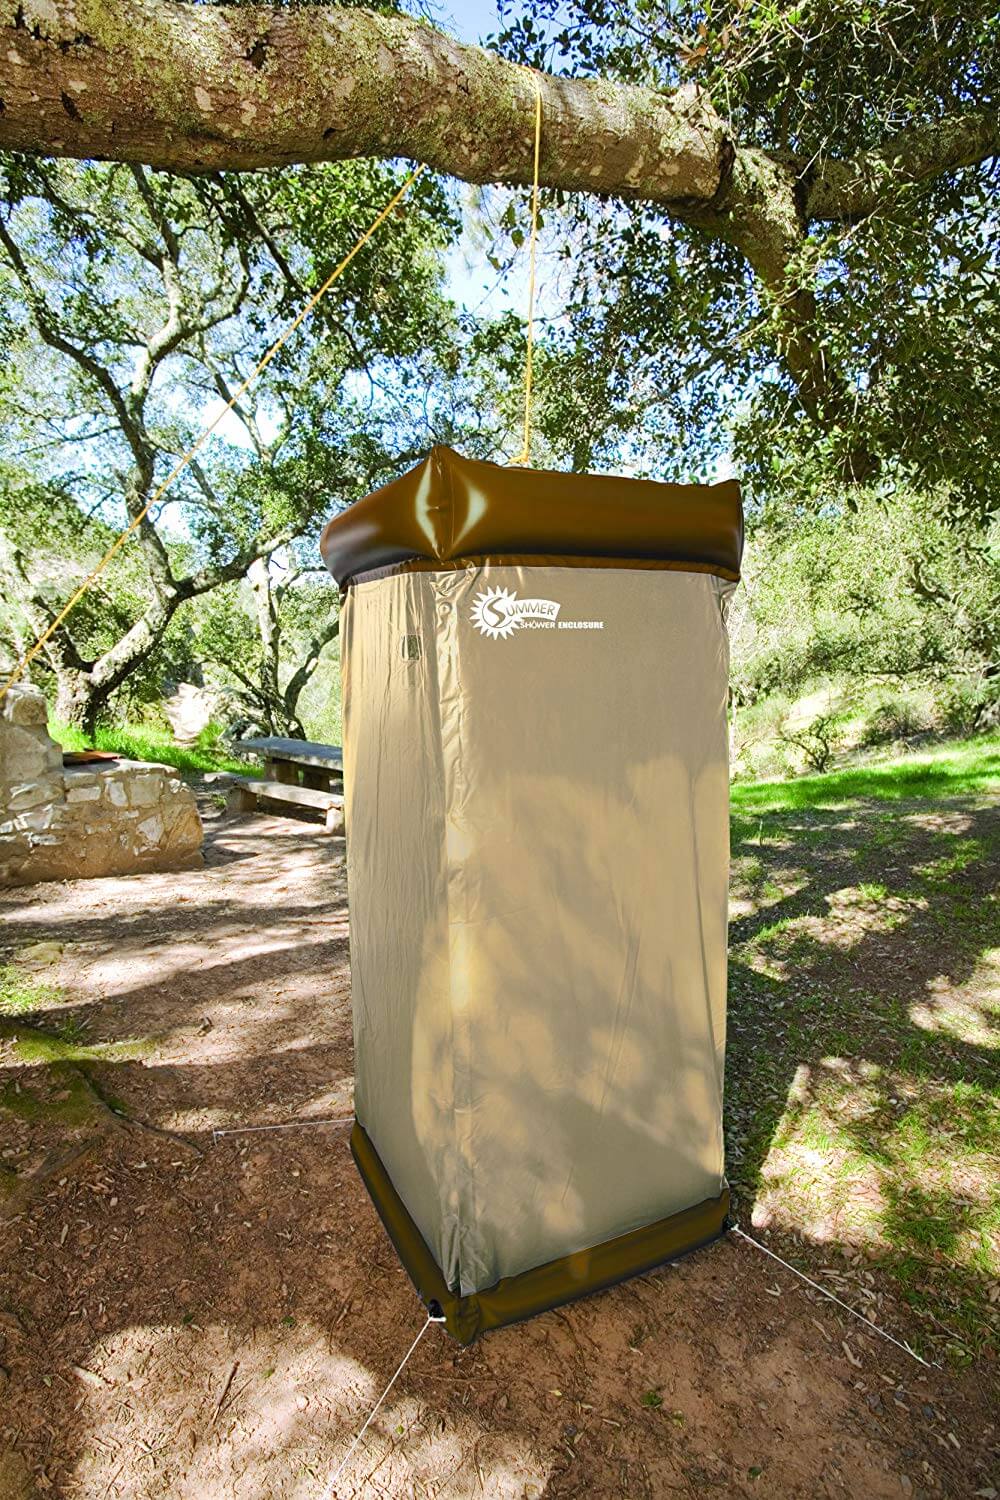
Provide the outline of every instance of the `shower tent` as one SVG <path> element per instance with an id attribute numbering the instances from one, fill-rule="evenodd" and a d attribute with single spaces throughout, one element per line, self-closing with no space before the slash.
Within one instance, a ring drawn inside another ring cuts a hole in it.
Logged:
<path id="1" fill-rule="evenodd" d="M 725 1029 L 728 832 L 726 598 L 738 578 L 743 526 L 738 485 L 690 486 L 496 467 L 437 447 L 417 468 L 332 519 L 321 538 L 324 560 L 343 590 L 344 750 L 356 1077 L 353 1156 L 402 1261 L 427 1307 L 439 1306 L 459 1341 L 592 1291 L 709 1242 L 723 1231 L 728 1206 L 721 1123 Z"/>

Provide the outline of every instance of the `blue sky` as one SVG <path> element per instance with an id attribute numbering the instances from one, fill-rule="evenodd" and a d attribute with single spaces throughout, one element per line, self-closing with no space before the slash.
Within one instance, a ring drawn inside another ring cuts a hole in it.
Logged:
<path id="1" fill-rule="evenodd" d="M 463 234 L 460 242 L 448 257 L 448 285 L 455 302 L 471 311 L 495 314 L 506 308 L 519 306 L 519 295 L 524 277 L 515 273 L 510 283 L 497 285 L 497 273 L 491 268 L 469 234 Z M 495 0 L 440 0 L 438 22 L 443 29 L 465 42 L 478 43 L 498 30 L 499 24 Z"/>
<path id="2" fill-rule="evenodd" d="M 440 16 L 441 27 L 465 42 L 477 42 L 498 29 L 496 5 L 490 0 L 443 0 Z"/>

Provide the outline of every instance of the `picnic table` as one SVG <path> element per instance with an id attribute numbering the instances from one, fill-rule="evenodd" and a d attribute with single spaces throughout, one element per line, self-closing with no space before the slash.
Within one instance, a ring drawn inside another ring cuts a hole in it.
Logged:
<path id="1" fill-rule="evenodd" d="M 234 782 L 230 800 L 232 806 L 243 811 L 255 809 L 261 800 L 281 802 L 324 812 L 327 833 L 343 832 L 343 761 L 341 748 L 317 742 L 273 736 L 237 740 L 233 747 L 236 752 L 262 756 L 265 764 L 264 778 L 239 778 Z"/>

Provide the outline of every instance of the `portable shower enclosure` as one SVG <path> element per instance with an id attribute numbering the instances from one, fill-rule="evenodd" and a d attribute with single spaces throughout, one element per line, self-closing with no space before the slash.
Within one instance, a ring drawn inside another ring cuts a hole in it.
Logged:
<path id="1" fill-rule="evenodd" d="M 706 1243 L 722 1232 L 728 1209 L 721 1122 L 725 1030 L 728 827 L 726 598 L 738 578 L 743 525 L 738 485 L 690 486 L 494 467 L 437 447 L 416 469 L 335 517 L 322 536 L 324 560 L 341 587 L 345 778 L 356 1070 L 355 1160 L 401 1259 L 428 1308 L 438 1305 L 459 1341 L 594 1290 Z"/>

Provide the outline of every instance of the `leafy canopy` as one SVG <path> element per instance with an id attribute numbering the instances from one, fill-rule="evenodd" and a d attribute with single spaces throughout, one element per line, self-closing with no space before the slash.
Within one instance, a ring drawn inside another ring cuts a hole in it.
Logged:
<path id="1" fill-rule="evenodd" d="M 658 444 L 674 441 L 684 469 L 709 466 L 735 422 L 737 461 L 752 497 L 794 493 L 821 501 L 839 488 L 852 454 L 866 454 L 868 475 L 948 492 L 953 510 L 979 520 L 996 506 L 1000 425 L 1000 238 L 996 231 L 997 160 L 887 190 L 877 210 L 851 223 L 806 222 L 780 291 L 765 287 L 734 248 L 646 206 L 603 205 L 548 195 L 562 226 L 566 259 L 575 268 L 567 337 L 579 351 L 596 350 L 609 399 L 625 427 L 634 383 Z M 597 0 L 539 0 L 526 10 L 504 2 L 499 45 L 521 61 L 569 74 L 610 78 L 662 89 L 692 84 L 705 91 L 741 146 L 758 146 L 793 166 L 803 195 L 821 162 L 849 160 L 913 126 L 973 110 L 996 112 L 1000 90 L 1000 18 L 991 0 L 819 0 L 806 5 L 780 0 L 636 0 L 624 7 Z M 782 359 L 792 306 L 829 376 L 832 395 L 812 411 Z"/>

